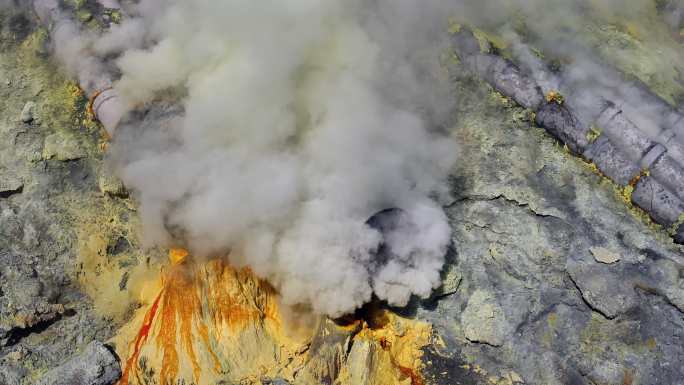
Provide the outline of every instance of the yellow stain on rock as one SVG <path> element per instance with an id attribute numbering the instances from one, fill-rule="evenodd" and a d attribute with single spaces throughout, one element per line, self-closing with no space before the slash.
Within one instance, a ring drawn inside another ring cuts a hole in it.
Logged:
<path id="1" fill-rule="evenodd" d="M 364 378 L 374 384 L 383 385 L 403 384 L 412 385 L 421 385 L 425 383 L 421 373 L 424 366 L 422 359 L 424 347 L 430 343 L 432 336 L 432 326 L 428 323 L 406 319 L 386 310 L 376 310 L 372 322 L 364 322 L 360 331 L 354 336 L 349 361 L 350 365 L 343 366 L 338 380 L 339 384 L 351 384 L 358 383 L 359 378 Z M 365 361 L 372 363 L 367 367 L 356 367 L 353 363 L 355 362 L 354 355 L 364 353 L 357 353 L 356 346 L 360 346 L 359 352 L 367 352 L 368 356 Z M 365 373 L 363 369 L 368 369 Z"/>
<path id="2" fill-rule="evenodd" d="M 72 193 L 67 193 L 58 198 L 62 206 L 66 208 L 65 222 L 72 223 L 76 236 L 77 260 L 75 274 L 80 287 L 93 301 L 95 310 L 103 317 L 108 317 L 118 324 L 129 319 L 139 301 L 137 297 L 143 290 L 143 286 L 158 286 L 158 270 L 156 266 L 143 262 L 136 246 L 137 240 L 129 238 L 128 234 L 137 232 L 136 221 L 120 221 L 121 215 L 125 208 L 103 197 L 94 199 L 84 199 Z M 113 256 L 110 249 L 119 239 L 132 246 L 127 250 Z"/>
<path id="3" fill-rule="evenodd" d="M 547 321 L 550 328 L 555 329 L 557 324 L 558 318 L 557 314 L 555 313 L 549 313 L 547 317 Z"/>
<path id="4" fill-rule="evenodd" d="M 550 90 L 545 96 L 546 100 L 549 104 L 554 102 L 560 105 L 562 105 L 563 104 L 565 100 L 562 94 L 556 90 Z"/>

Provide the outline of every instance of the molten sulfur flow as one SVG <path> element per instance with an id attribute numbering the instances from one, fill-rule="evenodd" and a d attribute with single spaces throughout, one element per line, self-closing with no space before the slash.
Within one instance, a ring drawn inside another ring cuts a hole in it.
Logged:
<path id="1" fill-rule="evenodd" d="M 214 383 L 216 378 L 231 373 L 231 378 L 243 371 L 246 375 L 254 370 L 254 365 L 260 365 L 266 368 L 275 366 L 274 356 L 271 352 L 281 345 L 274 343 L 279 334 L 280 324 L 276 308 L 275 291 L 266 283 L 256 278 L 249 269 L 235 270 L 219 259 L 197 264 L 184 249 L 172 249 L 169 253 L 169 266 L 162 271 L 160 292 L 145 312 L 136 335 L 123 356 L 128 357 L 125 361 L 120 385 L 144 383 L 154 377 L 162 384 L 175 384 L 179 378 L 198 384 Z M 261 355 L 260 349 L 268 350 Z"/>
<path id="2" fill-rule="evenodd" d="M 227 380 L 232 383 L 261 384 L 263 378 L 286 378 L 302 384 L 319 384 L 325 378 L 335 378 L 335 384 L 356 384 L 367 380 L 380 385 L 400 384 L 423 385 L 420 375 L 422 350 L 431 336 L 431 325 L 401 318 L 383 308 L 375 308 L 364 316 L 353 316 L 346 325 L 317 315 L 318 328 L 311 325 L 305 333 L 294 333 L 291 327 L 286 328 L 283 321 L 283 310 L 278 307 L 276 291 L 266 282 L 257 278 L 248 268 L 234 269 L 222 259 L 197 261 L 183 249 L 171 249 L 168 254 L 169 262 L 161 271 L 158 288 L 133 320 L 120 331 L 114 342 L 122 359 L 123 375 L 117 385 L 178 384 L 214 385 Z"/>

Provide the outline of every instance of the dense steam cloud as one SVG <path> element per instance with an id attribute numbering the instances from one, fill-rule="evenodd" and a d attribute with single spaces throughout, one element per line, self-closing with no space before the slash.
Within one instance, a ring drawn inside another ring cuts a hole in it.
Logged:
<path id="1" fill-rule="evenodd" d="M 616 71 L 603 65 L 593 46 L 582 39 L 587 17 L 639 17 L 655 8 L 653 3 L 628 0 L 524 0 L 502 1 L 427 0 L 264 1 L 236 0 L 140 0 L 128 9 L 124 22 L 100 37 L 65 28 L 53 43 L 58 56 L 85 85 L 103 71 L 118 75 L 114 87 L 133 114 L 117 131 L 110 155 L 118 173 L 140 201 L 145 238 L 150 245 L 182 244 L 198 255 L 226 255 L 237 265 L 248 265 L 278 288 L 286 303 L 308 305 L 321 314 L 338 315 L 354 310 L 375 295 L 394 305 L 405 305 L 411 295 L 426 296 L 440 283 L 439 275 L 450 236 L 448 222 L 439 204 L 449 195 L 445 180 L 457 160 L 457 146 L 447 133 L 454 98 L 438 59 L 448 48 L 448 18 L 494 32 L 505 40 L 516 61 L 538 81 L 544 90 L 561 89 L 583 117 L 593 115 L 602 97 L 638 107 L 632 119 L 640 123 L 657 122 L 658 109 L 643 102 L 639 90 L 621 86 L 623 79 Z M 404 209 L 411 225 L 400 228 L 384 241 L 393 243 L 393 257 L 379 262 L 376 254 L 383 240 L 379 232 L 364 223 L 373 213 L 392 207 Z M 564 72 L 550 73 L 548 59 L 562 58 Z M 549 55 L 542 59 L 532 47 Z M 676 54 L 665 51 L 667 61 Z"/>
<path id="2" fill-rule="evenodd" d="M 13 1 L 14 0 L 0 0 L 0 10 L 6 9 L 11 7 L 15 7 L 16 6 Z"/>
<path id="3" fill-rule="evenodd" d="M 101 52 L 124 51 L 117 63 L 122 76 L 115 86 L 129 106 L 137 106 L 169 93 L 181 99 L 182 113 L 167 119 L 134 120 L 117 132 L 113 153 L 121 178 L 139 197 L 146 239 L 153 244 L 185 243 L 196 255 L 214 255 L 228 252 L 233 264 L 247 265 L 276 285 L 286 303 L 309 305 L 316 311 L 334 316 L 352 311 L 376 295 L 394 305 L 405 305 L 412 294 L 426 297 L 440 282 L 439 275 L 450 236 L 446 217 L 436 200 L 447 195 L 445 180 L 457 157 L 456 143 L 435 126 L 448 117 L 449 101 L 437 61 L 440 47 L 435 40 L 446 27 L 422 23 L 423 14 L 410 2 L 381 2 L 372 6 L 360 1 L 176 1 L 142 0 L 138 6 L 139 17 L 130 19 L 102 39 Z M 379 267 L 375 255 L 383 240 L 379 232 L 364 223 L 374 212 L 391 207 L 402 207 L 413 224 L 392 236 L 394 255 Z"/>

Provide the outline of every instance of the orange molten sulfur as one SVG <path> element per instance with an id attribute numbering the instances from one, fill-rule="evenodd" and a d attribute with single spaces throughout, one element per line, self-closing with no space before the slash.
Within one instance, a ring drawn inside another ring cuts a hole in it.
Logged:
<path id="1" fill-rule="evenodd" d="M 183 262 L 189 254 L 187 250 L 179 248 L 172 248 L 169 252 L 169 258 L 170 262 L 174 265 L 176 265 Z"/>
<path id="2" fill-rule="evenodd" d="M 128 385 L 129 381 L 128 381 L 131 370 L 137 362 L 142 344 L 146 341 L 149 335 L 150 329 L 158 308 L 160 298 L 161 298 L 163 291 L 162 291 L 155 300 L 152 306 L 145 316 L 143 323 L 139 331 L 133 344 L 133 352 L 126 362 L 121 379 L 116 383 L 119 385 Z"/>
<path id="3" fill-rule="evenodd" d="M 277 321 L 277 310 L 275 306 L 274 291 L 268 284 L 256 278 L 248 268 L 237 271 L 219 259 L 200 264 L 194 263 L 185 249 L 171 249 L 168 255 L 171 265 L 162 271 L 162 288 L 152 305 L 146 313 L 139 331 L 129 348 L 129 355 L 118 385 L 127 385 L 131 383 L 146 383 L 140 378 L 145 376 L 144 367 L 140 362 L 142 356 L 153 361 L 161 360 L 157 374 L 160 384 L 175 383 L 181 371 L 182 362 L 191 369 L 194 382 L 198 383 L 207 370 L 217 374 L 221 369 L 221 361 L 212 346 L 225 335 L 238 332 L 248 323 L 266 319 Z M 250 295 L 245 295 L 245 290 L 251 290 Z"/>

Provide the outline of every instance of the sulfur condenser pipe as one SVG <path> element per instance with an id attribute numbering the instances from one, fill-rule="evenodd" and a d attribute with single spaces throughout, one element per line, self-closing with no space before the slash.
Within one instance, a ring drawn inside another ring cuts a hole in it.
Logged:
<path id="1" fill-rule="evenodd" d="M 113 9 L 119 9 L 121 8 L 120 4 L 118 0 L 98 0 L 98 3 L 101 4 L 104 8 Z"/>
<path id="2" fill-rule="evenodd" d="M 599 95 L 593 95 L 592 100 L 600 104 L 587 119 L 600 129 L 600 137 L 593 137 L 589 124 L 581 122 L 577 113 L 566 102 L 546 101 L 534 78 L 526 74 L 507 59 L 491 54 L 481 52 L 479 43 L 471 31 L 464 29 L 453 36 L 453 46 L 465 66 L 491 84 L 493 88 L 516 101 L 519 105 L 535 110 L 535 122 L 564 143 L 575 153 L 593 162 L 603 174 L 621 186 L 633 185 L 632 202 L 643 209 L 658 223 L 668 228 L 677 225 L 675 241 L 684 244 L 684 224 L 680 225 L 684 212 L 684 150 L 676 135 L 684 131 L 684 119 L 681 113 L 638 84 L 624 86 L 652 106 L 656 106 L 664 128 L 656 138 L 651 138 L 614 102 L 607 101 Z"/>
<path id="3" fill-rule="evenodd" d="M 92 101 L 93 112 L 110 136 L 113 135 L 124 113 L 123 105 L 116 91 L 112 88 L 113 82 L 112 76 L 98 58 L 93 57 L 82 59 L 90 64 L 87 68 L 76 68 L 79 84 L 86 94 Z M 59 0 L 33 0 L 33 9 L 41 24 L 49 30 L 50 36 L 54 44 L 58 45 L 71 40 L 81 38 L 80 27 L 71 16 L 60 8 Z M 99 0 L 101 4 L 107 8 L 118 9 L 120 6 L 117 0 Z M 61 48 L 57 46 L 57 51 Z"/>

